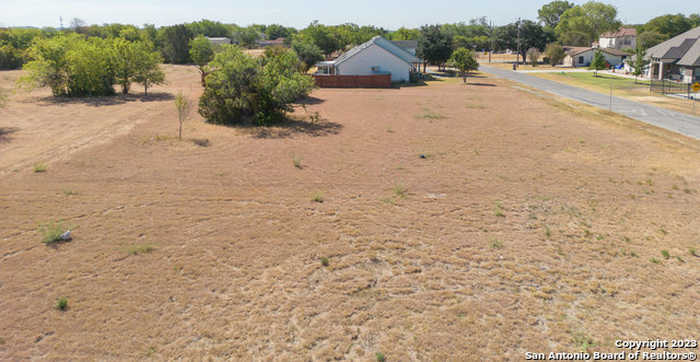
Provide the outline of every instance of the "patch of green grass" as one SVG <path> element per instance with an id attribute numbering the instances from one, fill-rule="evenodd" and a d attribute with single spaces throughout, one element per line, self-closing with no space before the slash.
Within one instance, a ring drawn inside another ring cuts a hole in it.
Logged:
<path id="1" fill-rule="evenodd" d="M 669 251 L 667 250 L 661 250 L 661 254 L 664 258 L 665 259 L 669 259 L 671 257 Z"/>
<path id="2" fill-rule="evenodd" d="M 55 308 L 61 311 L 63 311 L 67 310 L 68 306 L 68 301 L 66 297 L 61 297 L 57 299 L 55 306 Z"/>
<path id="3" fill-rule="evenodd" d="M 550 239 L 551 237 L 551 231 L 549 227 L 545 225 L 545 234 L 547 239 Z"/>
<path id="4" fill-rule="evenodd" d="M 394 195 L 397 197 L 401 198 L 405 198 L 407 195 L 407 188 L 401 185 L 398 185 L 398 184 L 394 186 L 393 191 Z"/>
<path id="5" fill-rule="evenodd" d="M 33 171 L 36 173 L 43 173 L 47 171 L 47 165 L 44 163 L 38 163 L 33 166 Z"/>
<path id="6" fill-rule="evenodd" d="M 72 190 L 67 189 L 62 191 L 65 196 L 70 196 L 79 194 L 77 192 Z"/>
<path id="7" fill-rule="evenodd" d="M 630 252 L 630 256 L 634 257 L 638 257 L 638 253 L 637 255 L 636 252 L 632 251 Z"/>
<path id="8" fill-rule="evenodd" d="M 683 263 L 685 262 L 680 256 L 676 256 L 676 258 L 679 262 Z"/>
<path id="9" fill-rule="evenodd" d="M 302 163 L 302 159 L 300 157 L 296 156 L 294 156 L 292 162 L 293 160 L 293 163 L 294 167 L 298 169 L 302 169 L 303 167 Z"/>
<path id="10" fill-rule="evenodd" d="M 696 249 L 691 247 L 690 249 L 689 247 L 689 251 L 688 249 L 690 255 L 697 257 L 699 256 Z"/>
<path id="11" fill-rule="evenodd" d="M 492 239 L 490 245 L 491 248 L 494 249 L 502 249 L 504 246 L 502 242 L 500 240 L 496 239 Z"/>
<path id="12" fill-rule="evenodd" d="M 69 229 L 60 222 L 51 222 L 39 226 L 39 232 L 42 236 L 42 242 L 47 245 L 52 244 L 59 243 L 65 241 L 60 237 Z"/>
<path id="13" fill-rule="evenodd" d="M 145 254 L 153 252 L 155 249 L 155 247 L 151 245 L 133 245 L 127 249 L 128 254 L 130 255 L 134 255 Z"/>
<path id="14" fill-rule="evenodd" d="M 649 259 L 649 261 L 655 264 L 660 264 L 660 260 L 657 259 L 652 257 L 652 258 Z"/>
<path id="15" fill-rule="evenodd" d="M 417 115 L 417 118 L 420 118 L 432 120 L 437 120 L 445 118 L 446 117 L 442 115 L 427 108 L 424 108 L 424 112 L 421 114 Z"/>
<path id="16" fill-rule="evenodd" d="M 376 353 L 376 358 L 377 362 L 385 362 L 386 360 L 385 355 L 383 353 L 379 352 Z"/>
<path id="17" fill-rule="evenodd" d="M 314 202 L 321 203 L 325 202 L 324 201 L 323 195 L 319 192 L 317 192 L 313 195 L 312 200 Z"/>
<path id="18" fill-rule="evenodd" d="M 583 352 L 588 351 L 589 348 L 596 346 L 596 344 L 594 340 L 583 333 L 578 333 L 573 336 L 573 341 L 576 346 Z"/>
<path id="19" fill-rule="evenodd" d="M 321 257 L 320 259 L 321 265 L 325 267 L 329 266 L 330 262 L 328 258 L 326 257 Z"/>
<path id="20" fill-rule="evenodd" d="M 503 207 L 499 201 L 496 205 L 495 215 L 498 217 L 506 217 Z"/>

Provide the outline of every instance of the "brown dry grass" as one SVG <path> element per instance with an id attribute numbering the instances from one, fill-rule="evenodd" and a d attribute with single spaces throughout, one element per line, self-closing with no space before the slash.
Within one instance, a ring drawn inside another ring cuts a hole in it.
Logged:
<path id="1" fill-rule="evenodd" d="M 210 140 L 208 147 L 176 141 L 177 120 L 172 100 L 115 102 L 98 106 L 88 102 L 49 102 L 45 91 L 14 95 L 0 125 L 16 129 L 0 142 L 0 207 L 3 217 L 0 260 L 0 359 L 194 359 L 289 360 L 342 358 L 369 361 L 380 351 L 390 360 L 522 360 L 525 351 L 577 351 L 590 339 L 594 350 L 614 351 L 615 338 L 693 337 L 698 331 L 697 308 L 700 258 L 688 255 L 689 246 L 700 250 L 699 142 L 571 102 L 560 102 L 502 80 L 481 78 L 478 85 L 463 86 L 457 82 L 431 82 L 428 86 L 381 90 L 317 90 L 306 112 L 298 109 L 291 127 L 233 128 L 209 125 L 196 118 L 185 124 L 184 137 Z M 73 241 L 49 248 L 41 243 L 36 224 L 58 219 L 75 226 Z M 156 90 L 169 95 L 183 88 L 199 92 L 197 71 L 187 67 L 168 67 L 169 86 Z M 66 312 L 54 309 L 58 297 L 69 299 Z M 33 173 L 31 164 L 47 162 L 47 173 Z M 308 124 L 312 112 L 318 112 L 323 120 Z M 129 253 L 144 246 L 155 246 L 148 253 Z M 668 250 L 674 258 L 664 259 L 659 250 Z M 323 194 L 323 203 L 310 200 L 316 194 Z M 428 111 L 441 117 L 420 117 Z"/>

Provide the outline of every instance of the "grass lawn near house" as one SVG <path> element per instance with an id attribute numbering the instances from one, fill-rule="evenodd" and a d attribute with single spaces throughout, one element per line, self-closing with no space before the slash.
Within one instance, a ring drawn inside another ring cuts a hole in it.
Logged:
<path id="1" fill-rule="evenodd" d="M 553 67 L 549 64 L 541 63 L 534 67 L 530 63 L 526 64 L 519 64 L 517 70 L 519 71 L 542 70 L 560 71 L 563 68 L 557 67 Z M 500 63 L 484 63 L 484 65 L 496 67 L 504 69 L 512 70 L 512 62 L 506 63 L 498 62 Z M 565 69 L 571 69 L 570 67 Z"/>
<path id="2" fill-rule="evenodd" d="M 691 101 L 671 97 L 658 94 L 650 93 L 649 88 L 649 82 L 641 79 L 635 82 L 635 79 L 614 76 L 599 73 L 596 78 L 592 72 L 554 72 L 550 73 L 532 73 L 531 75 L 586 89 L 600 93 L 609 94 L 610 90 L 612 84 L 614 96 L 645 103 L 688 114 L 700 115 L 700 111 L 697 103 L 694 111 Z"/>

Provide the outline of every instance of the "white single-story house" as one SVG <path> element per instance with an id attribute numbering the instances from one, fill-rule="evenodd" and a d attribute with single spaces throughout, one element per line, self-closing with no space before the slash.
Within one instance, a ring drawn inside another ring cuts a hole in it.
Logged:
<path id="1" fill-rule="evenodd" d="M 388 40 L 380 36 L 375 36 L 370 40 L 349 50 L 334 60 L 321 62 L 316 64 L 318 69 L 317 74 L 336 75 L 366 75 L 391 74 L 391 82 L 408 82 L 410 79 L 410 73 L 417 70 L 418 65 L 422 62 L 417 57 Z"/>
<path id="2" fill-rule="evenodd" d="M 667 79 L 679 81 L 686 83 L 700 82 L 700 26 L 688 31 L 655 46 L 648 49 L 645 56 L 650 62 L 648 73 L 649 79 Z"/>
<path id="3" fill-rule="evenodd" d="M 625 59 L 630 55 L 614 48 L 603 48 L 581 47 L 564 47 L 567 54 L 563 61 L 563 66 L 576 67 L 588 67 L 592 62 L 594 56 L 597 51 L 600 51 L 611 66 L 616 66 L 623 63 Z"/>

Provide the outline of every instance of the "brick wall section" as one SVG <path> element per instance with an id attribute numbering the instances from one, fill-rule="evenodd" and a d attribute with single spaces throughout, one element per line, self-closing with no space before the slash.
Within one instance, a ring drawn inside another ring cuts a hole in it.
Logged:
<path id="1" fill-rule="evenodd" d="M 312 75 L 317 85 L 322 88 L 391 88 L 391 74 L 380 74 L 376 75 Z"/>

